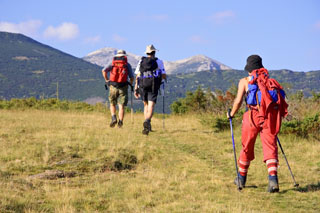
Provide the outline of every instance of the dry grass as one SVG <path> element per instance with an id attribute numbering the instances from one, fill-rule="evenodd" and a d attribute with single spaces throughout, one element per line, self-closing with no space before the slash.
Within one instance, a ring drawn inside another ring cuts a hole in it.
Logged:
<path id="1" fill-rule="evenodd" d="M 267 181 L 267 171 L 262 161 L 262 154 L 260 140 L 256 143 L 256 160 L 252 162 L 249 172 L 247 185 L 256 187 L 245 188 L 242 192 L 238 192 L 232 181 L 235 176 L 232 146 L 230 132 L 216 133 L 201 125 L 195 116 L 171 116 L 165 119 L 166 128 L 162 129 L 162 116 L 155 116 L 152 123 L 155 131 L 146 136 L 141 134 L 143 118 L 142 114 L 134 114 L 134 124 L 132 124 L 128 113 L 123 129 L 108 128 L 109 116 L 101 113 L 85 113 L 29 110 L 25 111 L 14 111 L 0 110 L 0 212 L 199 212 L 320 212 L 320 162 L 319 158 L 320 146 L 319 141 L 308 141 L 300 138 L 279 136 L 297 181 L 301 184 L 299 189 L 294 189 L 291 177 L 281 153 L 279 175 L 281 192 L 277 194 L 266 193 Z M 51 180 L 30 178 L 31 175 L 41 173 L 47 170 L 59 170 L 76 173 L 75 177 L 55 179 Z M 122 160 L 130 155 L 138 159 L 131 169 L 118 170 L 113 167 L 115 161 Z M 240 128 L 235 128 L 235 137 L 238 156 L 240 149 Z"/>

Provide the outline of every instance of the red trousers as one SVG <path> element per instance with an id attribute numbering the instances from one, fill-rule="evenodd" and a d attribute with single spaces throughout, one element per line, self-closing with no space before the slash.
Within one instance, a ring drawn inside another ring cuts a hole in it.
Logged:
<path id="1" fill-rule="evenodd" d="M 260 138 L 261 138 L 264 160 L 265 161 L 270 159 L 274 159 L 278 160 L 277 134 L 272 133 L 273 126 L 269 128 L 270 122 L 265 122 L 261 128 L 258 124 L 258 112 L 256 109 L 252 109 L 244 113 L 243 117 L 242 126 L 242 149 L 240 153 L 240 157 L 239 160 L 246 162 L 250 162 L 255 158 L 254 153 L 254 147 L 257 136 L 260 132 Z M 267 117 L 271 120 L 271 125 L 276 125 L 278 110 L 276 107 L 275 109 L 271 109 L 269 113 L 272 113 Z"/>

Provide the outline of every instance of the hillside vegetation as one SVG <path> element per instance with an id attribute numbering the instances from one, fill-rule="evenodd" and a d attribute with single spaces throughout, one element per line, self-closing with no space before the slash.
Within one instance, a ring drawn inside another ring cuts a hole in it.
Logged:
<path id="1" fill-rule="evenodd" d="M 283 158 L 279 152 L 280 167 L 279 171 L 280 193 L 272 194 L 267 193 L 267 170 L 262 161 L 261 143 L 258 138 L 256 145 L 256 158 L 251 164 L 247 180 L 248 187 L 239 193 L 233 183 L 235 176 L 231 136 L 229 130 L 214 133 L 212 128 L 201 124 L 198 116 L 192 114 L 167 116 L 165 120 L 165 129 L 162 128 L 162 116 L 156 115 L 152 122 L 154 131 L 147 136 L 141 134 L 143 115 L 139 113 L 134 114 L 133 121 L 127 113 L 123 128 L 109 128 L 109 111 L 71 109 L 66 111 L 58 108 L 54 109 L 10 108 L 12 109 L 0 109 L 0 212 L 168 212 L 319 212 L 320 186 L 320 162 L 319 158 L 320 144 L 315 138 L 304 139 L 293 134 L 279 137 L 300 188 L 294 188 L 292 180 Z M 237 156 L 240 150 L 240 126 L 235 124 L 234 128 Z"/>
<path id="2" fill-rule="evenodd" d="M 24 35 L 12 33 L 0 32 L 0 99 L 22 98 L 35 97 L 38 99 L 45 98 L 56 98 L 58 95 L 59 99 L 84 101 L 89 99 L 101 101 L 106 99 L 107 92 L 104 88 L 104 80 L 101 74 L 101 67 L 87 62 L 46 45 L 40 43 Z M 208 87 L 212 91 L 220 90 L 224 92 L 233 84 L 237 84 L 240 79 L 248 74 L 241 70 L 213 70 L 182 74 L 168 75 L 168 84 L 165 85 L 165 112 L 169 113 L 171 104 L 179 98 L 185 97 L 187 91 L 193 92 L 199 87 L 206 90 Z M 295 93 L 301 90 L 306 96 L 310 96 L 312 91 L 319 92 L 320 71 L 300 72 L 295 72 L 287 70 L 275 70 L 270 72 L 271 77 L 275 78 L 284 85 L 287 93 Z M 156 108 L 156 112 L 162 112 L 163 100 L 160 96 Z M 133 104 L 135 109 L 142 109 L 143 104 L 136 99 Z M 195 72 L 199 67 L 194 67 Z"/>
<path id="3" fill-rule="evenodd" d="M 103 82 L 101 75 L 101 68 L 97 66 L 48 46 L 40 43 L 30 38 L 20 34 L 0 32 L 0 98 L 5 99 L 30 97 L 45 98 L 56 97 L 57 85 L 58 84 L 59 97 L 63 99 L 83 100 L 89 97 L 98 96 L 104 97 Z"/>

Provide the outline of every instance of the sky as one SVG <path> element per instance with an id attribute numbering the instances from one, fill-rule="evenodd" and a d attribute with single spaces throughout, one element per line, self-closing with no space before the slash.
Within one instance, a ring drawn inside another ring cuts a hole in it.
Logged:
<path id="1" fill-rule="evenodd" d="M 264 66 L 268 69 L 289 69 L 295 71 L 303 71 L 320 70 L 320 0 L 199 0 L 195 1 L 191 0 L 163 0 L 159 1 L 151 0 L 125 0 L 119 1 L 111 0 L 27 0 L 0 0 L 0 31 L 21 33 L 43 43 L 77 57 L 83 57 L 91 52 L 104 47 L 112 47 L 143 56 L 146 45 L 153 44 L 159 51 L 156 56 L 164 60 L 173 61 L 201 54 L 205 55 L 235 69 L 244 69 L 247 57 L 252 54 L 259 54 L 263 59 Z"/>

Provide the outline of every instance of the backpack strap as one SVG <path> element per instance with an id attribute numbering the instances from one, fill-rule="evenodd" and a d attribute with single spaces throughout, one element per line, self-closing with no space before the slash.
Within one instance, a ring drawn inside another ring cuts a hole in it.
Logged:
<path id="1" fill-rule="evenodd" d="M 260 105 L 258 96 L 258 92 L 257 90 L 256 95 L 257 106 L 258 112 L 260 109 Z"/>

